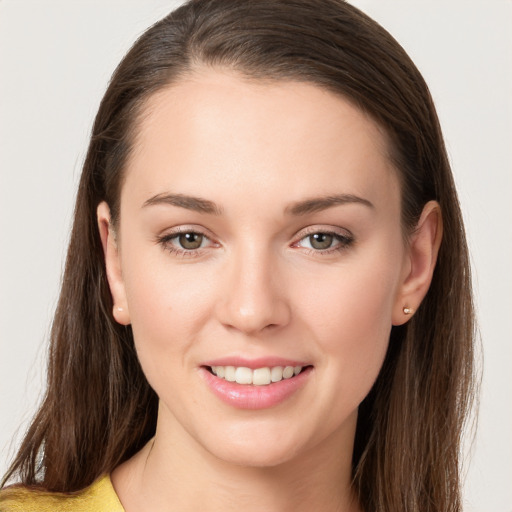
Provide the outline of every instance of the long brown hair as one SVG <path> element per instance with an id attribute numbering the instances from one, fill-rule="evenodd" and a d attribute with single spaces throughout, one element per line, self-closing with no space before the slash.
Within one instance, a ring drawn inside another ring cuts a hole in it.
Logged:
<path id="1" fill-rule="evenodd" d="M 135 353 L 131 328 L 118 325 L 112 317 L 112 300 L 106 278 L 102 249 L 96 222 L 96 206 L 105 199 L 110 206 L 114 223 L 118 218 L 124 167 L 131 150 L 143 106 L 151 95 L 202 65 L 232 68 L 253 79 L 307 81 L 344 96 L 376 120 L 389 136 L 391 157 L 400 177 L 402 197 L 402 221 L 405 235 L 413 229 L 426 202 L 435 199 L 441 206 L 445 235 L 430 290 L 414 317 L 405 326 L 393 327 L 387 357 L 372 391 L 360 406 L 353 460 L 353 483 L 365 511 L 457 511 L 461 509 L 459 452 L 462 432 L 473 394 L 473 349 L 474 327 L 469 261 L 459 205 L 436 112 L 425 81 L 400 45 L 379 25 L 343 0 L 192 0 L 157 23 L 140 37 L 115 71 L 96 117 L 78 191 L 73 227 L 60 298 L 52 327 L 46 396 L 3 482 L 16 476 L 25 484 L 53 491 L 72 491 L 84 488 L 138 451 L 155 432 L 158 398 L 145 379 Z"/>

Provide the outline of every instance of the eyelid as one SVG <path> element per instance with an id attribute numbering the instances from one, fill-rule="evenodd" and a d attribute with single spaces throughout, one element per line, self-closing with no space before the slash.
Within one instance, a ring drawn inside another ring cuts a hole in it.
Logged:
<path id="1" fill-rule="evenodd" d="M 290 246 L 294 248 L 300 249 L 310 255 L 317 256 L 326 256 L 341 252 L 352 246 L 355 240 L 354 236 L 351 232 L 344 228 L 329 226 L 313 225 L 305 228 L 296 235 L 295 240 Z M 339 243 L 333 247 L 322 249 L 317 249 L 305 247 L 299 245 L 306 237 L 319 233 L 331 235 L 337 239 Z"/>
<path id="2" fill-rule="evenodd" d="M 199 225 L 189 224 L 191 225 L 179 225 L 171 227 L 168 227 L 160 232 L 156 237 L 158 240 L 164 238 L 169 238 L 185 233 L 196 233 L 201 235 L 207 238 L 211 241 L 217 243 L 215 235 L 209 230 Z"/>
<path id="3" fill-rule="evenodd" d="M 354 237 L 352 233 L 347 229 L 333 226 L 321 225 L 313 225 L 304 228 L 298 232 L 294 239 L 298 241 L 309 235 L 317 233 L 322 233 L 335 235 L 349 239 L 353 239 Z"/>
<path id="4" fill-rule="evenodd" d="M 157 235 L 155 240 L 157 244 L 161 245 L 163 249 L 178 256 L 187 257 L 192 257 L 201 255 L 203 251 L 211 247 L 219 247 L 220 245 L 214 238 L 206 228 L 196 225 L 179 225 L 172 228 L 167 228 Z M 171 241 L 180 235 L 185 233 L 193 233 L 198 234 L 209 240 L 210 244 L 206 247 L 202 247 L 195 249 L 186 249 L 173 246 Z"/>
<path id="5" fill-rule="evenodd" d="M 179 225 L 172 228 L 168 228 L 160 234 L 156 236 L 156 242 L 164 249 L 176 255 L 192 257 L 201 255 L 207 249 L 214 247 L 219 247 L 221 244 L 215 240 L 208 230 L 201 226 L 195 225 Z M 336 226 L 312 225 L 304 228 L 297 233 L 291 246 L 294 248 L 300 248 L 304 251 L 318 255 L 326 255 L 346 249 L 354 242 L 354 236 L 349 230 Z M 201 235 L 210 242 L 208 247 L 200 247 L 196 249 L 187 249 L 175 247 L 170 241 L 184 233 L 195 233 Z M 325 249 L 310 249 L 299 245 L 301 241 L 307 237 L 317 233 L 327 234 L 334 236 L 339 242 L 336 246 Z"/>

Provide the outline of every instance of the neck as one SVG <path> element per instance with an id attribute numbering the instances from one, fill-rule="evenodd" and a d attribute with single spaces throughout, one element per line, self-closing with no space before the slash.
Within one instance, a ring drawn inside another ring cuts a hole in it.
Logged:
<path id="1" fill-rule="evenodd" d="M 155 437 L 145 448 L 113 472 L 112 481 L 126 512 L 142 512 L 147 509 L 156 512 L 190 512 L 198 510 L 205 512 L 242 510 L 248 512 L 266 510 L 270 512 L 309 512 L 316 509 L 325 512 L 360 512 L 351 484 L 351 466 L 353 435 L 348 438 L 342 433 L 335 433 L 305 452 L 279 464 L 268 467 L 253 467 L 246 465 L 237 465 L 221 460 L 205 450 L 185 433 L 159 427 Z"/>

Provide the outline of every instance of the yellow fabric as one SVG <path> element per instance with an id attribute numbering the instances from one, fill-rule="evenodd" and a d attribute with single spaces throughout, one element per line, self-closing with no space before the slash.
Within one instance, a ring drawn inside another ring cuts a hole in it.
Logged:
<path id="1" fill-rule="evenodd" d="M 113 488 L 110 478 L 107 474 L 98 480 L 89 487 L 79 492 L 70 494 L 50 493 L 31 489 L 21 486 L 12 486 L 0 491 L 0 512 L 125 512 Z"/>

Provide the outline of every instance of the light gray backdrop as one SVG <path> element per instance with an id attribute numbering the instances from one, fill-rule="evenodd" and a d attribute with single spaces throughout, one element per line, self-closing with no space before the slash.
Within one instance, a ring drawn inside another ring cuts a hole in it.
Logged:
<path id="1" fill-rule="evenodd" d="M 76 185 L 94 115 L 111 72 L 135 38 L 152 23 L 168 12 L 177 2 L 160 0 L 58 1 L 0 0 L 0 473 L 4 470 L 42 392 L 47 334 L 56 299 L 68 235 Z M 408 51 L 430 85 L 443 126 L 465 216 L 474 267 L 476 297 L 485 358 L 479 429 L 474 446 L 468 448 L 468 473 L 465 490 L 465 512 L 512 512 L 512 327 L 512 207 L 512 2 L 508 0 L 356 0 L 352 1 L 386 27 Z"/>

